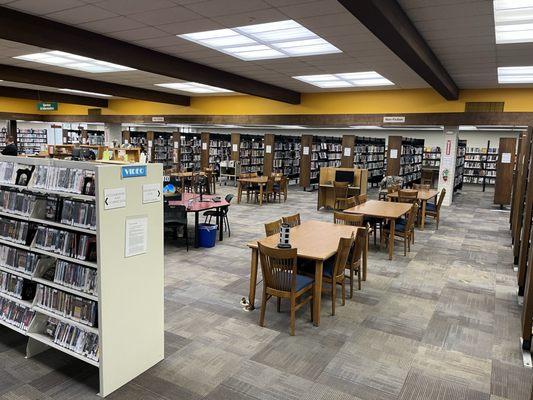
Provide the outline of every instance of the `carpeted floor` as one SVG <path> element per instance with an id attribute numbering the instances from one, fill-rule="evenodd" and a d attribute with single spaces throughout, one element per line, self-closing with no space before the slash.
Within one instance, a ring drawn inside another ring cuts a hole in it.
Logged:
<path id="1" fill-rule="evenodd" d="M 446 208 L 438 232 L 430 222 L 424 232 L 417 231 L 416 242 L 408 256 L 404 258 L 402 246 L 397 245 L 394 261 L 388 261 L 386 251 L 371 247 L 368 279 L 345 307 L 338 305 L 336 317 L 330 316 L 331 304 L 327 294 L 323 296 L 320 327 L 313 327 L 309 320 L 309 309 L 305 306 L 298 314 L 295 337 L 289 337 L 288 305 L 283 303 L 281 315 L 275 311 L 275 301 L 271 301 L 266 313 L 266 328 L 258 327 L 259 311 L 245 312 L 238 302 L 248 293 L 250 254 L 244 243 L 263 235 L 263 223 L 300 211 L 303 220 L 315 219 L 331 221 L 331 212 L 316 212 L 316 192 L 290 191 L 287 203 L 259 206 L 250 204 L 232 205 L 230 212 L 232 235 L 211 249 L 192 249 L 187 253 L 182 242 L 165 244 L 166 359 L 112 395 L 108 399 L 147 400 L 170 399 L 300 399 L 315 400 L 434 399 L 445 400 L 489 399 L 530 400 L 533 371 L 523 367 L 520 349 L 520 308 L 517 303 L 515 275 L 513 271 L 508 222 L 509 213 L 491 206 L 492 192 L 481 193 L 478 187 L 469 187 L 458 196 L 453 206 Z M 26 338 L 0 326 L 0 399 L 97 399 L 98 370 L 52 349 L 30 360 L 24 359 Z M 222 192 L 233 192 L 234 187 L 222 187 Z"/>

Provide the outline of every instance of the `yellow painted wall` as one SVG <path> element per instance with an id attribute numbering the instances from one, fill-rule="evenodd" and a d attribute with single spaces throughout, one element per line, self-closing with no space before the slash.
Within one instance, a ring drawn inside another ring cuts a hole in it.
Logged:
<path id="1" fill-rule="evenodd" d="M 462 90 L 458 101 L 446 101 L 432 89 L 421 89 L 417 90 L 399 90 L 303 94 L 301 105 L 292 105 L 251 96 L 197 97 L 191 98 L 191 106 L 187 107 L 127 99 L 109 101 L 109 108 L 101 110 L 103 115 L 258 115 L 281 114 L 362 114 L 460 112 L 464 111 L 464 103 L 468 101 L 505 101 L 505 112 L 533 112 L 533 89 Z M 0 112 L 54 115 L 86 115 L 89 107 L 60 103 L 58 112 L 37 112 L 36 101 L 0 97 Z"/>

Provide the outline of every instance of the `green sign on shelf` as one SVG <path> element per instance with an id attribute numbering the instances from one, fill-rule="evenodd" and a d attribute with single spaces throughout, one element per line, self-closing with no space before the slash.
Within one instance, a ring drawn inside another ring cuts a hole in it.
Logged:
<path id="1" fill-rule="evenodd" d="M 40 111 L 57 111 L 58 109 L 58 103 L 56 102 L 38 102 L 37 105 L 37 109 Z"/>

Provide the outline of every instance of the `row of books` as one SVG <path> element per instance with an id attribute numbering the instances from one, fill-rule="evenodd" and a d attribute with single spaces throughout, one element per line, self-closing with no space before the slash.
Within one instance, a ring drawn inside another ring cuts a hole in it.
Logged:
<path id="1" fill-rule="evenodd" d="M 441 152 L 441 148 L 438 146 L 428 146 L 424 147 L 424 152 L 429 153 L 439 153 Z"/>
<path id="2" fill-rule="evenodd" d="M 96 207 L 94 203 L 90 203 L 74 200 L 62 199 L 61 214 L 60 222 L 63 224 L 70 225 L 77 227 L 95 230 L 96 228 Z"/>
<path id="3" fill-rule="evenodd" d="M 4 212 L 25 216 L 29 217 L 32 213 L 35 205 L 36 200 L 36 196 L 28 193 L 24 193 L 14 190 L 0 189 L 0 210 Z"/>
<path id="4" fill-rule="evenodd" d="M 321 151 L 336 152 L 341 153 L 342 151 L 342 144 L 338 143 L 332 143 L 322 142 L 320 143 L 314 143 L 312 147 L 312 151 Z"/>
<path id="5" fill-rule="evenodd" d="M 35 304 L 42 308 L 85 325 L 93 327 L 97 325 L 97 302 L 87 299 L 50 287 L 41 284 L 37 284 L 37 292 L 35 296 Z"/>
<path id="6" fill-rule="evenodd" d="M 40 257 L 38 254 L 15 248 L 10 246 L 4 245 L 0 245 L 0 265 L 11 269 L 29 274 L 33 274 L 35 270 Z"/>
<path id="7" fill-rule="evenodd" d="M 63 260 L 57 260 L 55 268 L 54 278 L 54 282 L 89 294 L 96 295 L 97 293 L 97 270 L 95 269 L 68 262 Z"/>
<path id="8" fill-rule="evenodd" d="M 401 153 L 402 155 L 413 154 L 417 154 L 422 155 L 423 151 L 423 147 L 414 146 L 410 145 L 402 145 L 402 149 Z"/>
<path id="9" fill-rule="evenodd" d="M 368 161 L 383 161 L 384 159 L 384 153 L 370 154 L 360 154 L 356 153 L 354 156 L 354 162 L 357 163 Z"/>
<path id="10" fill-rule="evenodd" d="M 401 159 L 401 164 L 412 164 L 421 163 L 422 161 L 422 155 L 406 154 L 402 154 Z"/>
<path id="11" fill-rule="evenodd" d="M 263 141 L 241 141 L 240 145 L 240 149 L 252 149 L 263 150 L 264 148 Z"/>
<path id="12" fill-rule="evenodd" d="M 25 245 L 28 244 L 28 240 L 30 227 L 28 222 L 11 219 L 3 217 L 0 217 L 0 238 L 12 242 Z"/>
<path id="13" fill-rule="evenodd" d="M 8 294 L 19 299 L 23 299 L 22 298 L 24 283 L 24 278 L 6 272 L 0 271 L 0 291 Z"/>
<path id="14" fill-rule="evenodd" d="M 81 260 L 96 261 L 96 242 L 94 237 L 87 235 L 44 226 L 38 226 L 34 243 L 35 247 L 44 250 Z"/>
<path id="15" fill-rule="evenodd" d="M 466 149 L 466 153 L 480 153 L 487 154 L 485 153 L 492 154 L 497 154 L 498 150 L 498 148 L 488 148 L 488 149 L 484 147 L 467 147 Z"/>
<path id="16" fill-rule="evenodd" d="M 46 325 L 44 332 L 54 343 L 62 347 L 64 347 L 76 353 L 95 361 L 99 360 L 99 339 L 97 334 L 90 332 L 88 332 L 78 327 L 56 319 L 54 318 L 49 318 Z"/>
<path id="17" fill-rule="evenodd" d="M 355 148 L 355 154 L 360 153 L 384 153 L 385 150 L 385 146 L 377 145 L 356 145 Z"/>
<path id="18" fill-rule="evenodd" d="M 94 171 L 86 170 L 75 168 L 69 168 L 37 165 L 33 174 L 31 183 L 33 187 L 40 189 L 52 190 L 79 194 L 90 195 L 94 195 L 95 188 L 94 179 Z"/>
<path id="19" fill-rule="evenodd" d="M 264 159 L 262 158 L 248 158 L 242 160 L 241 165 L 262 165 Z"/>
<path id="20" fill-rule="evenodd" d="M 19 168 L 19 164 L 12 162 L 3 162 L 1 163 L 0 164 L 0 183 L 13 184 L 17 183 L 16 182 L 16 172 Z"/>
<path id="21" fill-rule="evenodd" d="M 9 299 L 0 297 L 0 320 L 4 321 L 7 323 L 25 331 L 27 331 L 36 313 L 30 308 Z"/>
<path id="22" fill-rule="evenodd" d="M 493 185 L 495 184 L 495 178 L 483 177 L 476 177 L 464 176 L 464 180 L 463 181 L 464 183 L 475 184 L 483 184 L 484 180 L 486 184 Z"/>
<path id="23" fill-rule="evenodd" d="M 240 153 L 240 157 L 263 157 L 264 155 L 264 150 L 260 149 L 256 149 L 252 150 L 248 149 L 242 149 Z"/>

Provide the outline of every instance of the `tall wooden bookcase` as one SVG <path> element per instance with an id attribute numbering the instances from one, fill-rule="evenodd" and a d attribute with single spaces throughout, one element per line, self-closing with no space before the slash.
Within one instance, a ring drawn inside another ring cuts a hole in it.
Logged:
<path id="1" fill-rule="evenodd" d="M 500 138 L 497 161 L 496 164 L 496 179 L 494 197 L 494 203 L 502 206 L 511 204 L 511 192 L 509 188 L 512 184 L 514 167 L 516 159 L 516 138 Z"/>
<path id="2" fill-rule="evenodd" d="M 85 261 L 45 250 L 38 246 L 34 237 L 27 245 L 6 239 L 0 240 L 1 245 L 36 254 L 51 261 L 61 260 L 97 270 L 97 294 L 89 295 L 57 283 L 2 266 L 2 270 L 46 286 L 97 302 L 98 312 L 98 322 L 96 327 L 88 327 L 67 316 L 51 311 L 47 311 L 38 306 L 37 299 L 30 301 L 17 299 L 2 292 L 0 296 L 32 309 L 35 315 L 27 330 L 20 329 L 0 319 L 0 323 L 28 337 L 26 356 L 31 357 L 53 348 L 90 364 L 99 369 L 100 395 L 105 397 L 156 364 L 164 358 L 164 303 L 163 210 L 161 195 L 162 169 L 161 164 L 129 165 L 134 168 L 145 167 L 145 176 L 124 178 L 122 169 L 129 166 L 48 159 L 0 156 L 0 167 L 16 162 L 23 169 L 45 166 L 49 170 L 54 167 L 67 170 L 78 169 L 94 173 L 95 195 L 38 188 L 30 181 L 28 186 L 17 185 L 15 179 L 0 177 L 0 187 L 43 198 L 45 202 L 51 196 L 95 204 L 96 213 L 96 230 L 91 231 L 61 222 L 46 220 L 44 213 L 47 208 L 38 207 L 28 216 L 2 212 L 1 217 L 95 237 L 97 253 L 96 261 Z M 44 332 L 48 317 L 98 335 L 99 356 L 97 361 L 57 343 Z M 134 250 L 134 245 L 145 241 L 147 246 L 141 246 L 128 255 L 127 249 Z"/>

